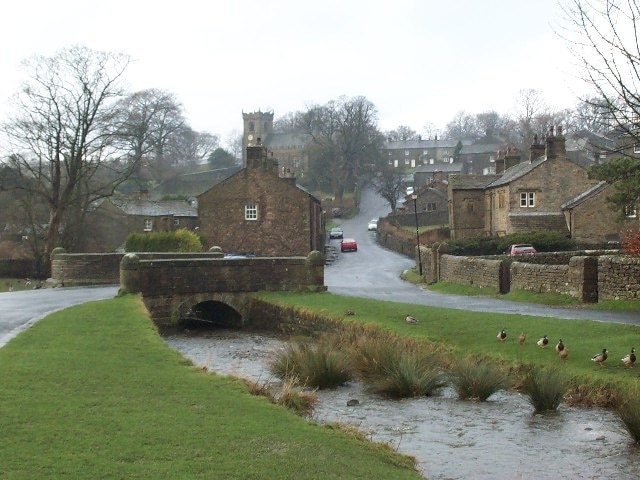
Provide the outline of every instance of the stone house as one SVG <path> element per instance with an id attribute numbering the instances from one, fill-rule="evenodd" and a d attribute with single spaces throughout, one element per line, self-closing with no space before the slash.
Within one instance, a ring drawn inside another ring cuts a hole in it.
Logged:
<path id="1" fill-rule="evenodd" d="M 390 217 L 394 222 L 404 226 L 415 226 L 417 216 L 418 226 L 444 226 L 448 224 L 448 206 L 446 184 L 442 182 L 433 182 L 432 184 L 421 187 L 414 192 L 416 197 L 415 204 L 412 195 L 406 195 L 403 199 L 400 207 L 397 208 Z"/>
<path id="2" fill-rule="evenodd" d="M 280 169 L 277 161 L 269 154 L 265 145 L 255 145 L 246 148 L 246 167 L 198 196 L 198 214 L 201 231 L 208 247 L 219 246 L 223 251 L 264 256 L 305 256 L 312 250 L 324 251 L 324 228 L 320 200 L 297 185 L 290 171 Z"/>
<path id="3" fill-rule="evenodd" d="M 523 162 L 515 150 L 501 151 L 496 159 L 496 172 L 500 175 L 493 179 L 480 177 L 464 178 L 453 177 L 450 182 L 449 191 L 450 206 L 449 210 L 452 239 L 473 235 L 500 236 L 519 232 L 542 231 L 555 231 L 567 235 L 576 234 L 575 215 L 572 233 L 563 210 L 569 203 L 599 183 L 589 178 L 585 168 L 567 159 L 563 130 L 559 127 L 547 132 L 545 144 L 538 143 L 537 137 L 530 149 L 529 158 Z M 604 223 L 599 227 L 600 231 L 610 230 L 615 227 L 605 215 L 597 218 Z M 598 209 L 607 209 L 603 203 Z"/>
<path id="4" fill-rule="evenodd" d="M 108 198 L 97 202 L 87 214 L 86 233 L 82 250 L 86 252 L 113 252 L 122 247 L 130 233 L 160 231 L 172 231 L 181 228 L 193 230 L 198 226 L 197 209 L 194 201 L 178 200 L 155 201 L 144 198 L 127 199 L 121 198 Z"/>

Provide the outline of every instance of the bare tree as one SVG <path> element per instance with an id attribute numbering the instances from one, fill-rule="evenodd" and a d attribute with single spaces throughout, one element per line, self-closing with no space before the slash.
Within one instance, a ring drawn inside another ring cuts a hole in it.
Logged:
<path id="1" fill-rule="evenodd" d="M 300 122 L 304 129 L 312 138 L 313 146 L 308 150 L 311 162 L 322 165 L 321 169 L 330 175 L 332 191 L 336 200 L 341 201 L 346 190 L 355 190 L 361 177 L 364 173 L 364 166 L 375 163 L 380 154 L 382 137 L 377 128 L 377 111 L 374 105 L 364 97 L 340 98 L 336 101 L 331 101 L 325 105 L 312 107 L 300 117 Z M 311 170 L 319 170 L 312 165 Z"/>
<path id="2" fill-rule="evenodd" d="M 518 128 L 517 135 L 518 136 L 517 143 L 522 147 L 528 145 L 531 141 L 535 134 L 545 132 L 550 124 L 548 122 L 548 110 L 543 98 L 542 91 L 534 89 L 520 89 L 516 98 L 515 115 L 515 119 Z"/>
<path id="3" fill-rule="evenodd" d="M 58 243 L 59 234 L 64 224 L 65 216 L 73 204 L 81 200 L 86 204 L 94 199 L 112 194 L 117 185 L 126 178 L 135 162 L 131 161 L 118 161 L 118 151 L 114 143 L 114 134 L 117 130 L 114 102 L 122 93 L 120 81 L 130 61 L 129 57 L 118 54 L 94 51 L 78 46 L 63 50 L 51 58 L 35 57 L 24 63 L 30 76 L 14 99 L 16 113 L 1 127 L 9 142 L 6 160 L 19 177 L 18 188 L 32 203 L 46 207 L 48 219 L 31 218 L 33 227 L 44 224 L 42 235 L 43 245 L 38 254 L 39 265 L 46 264 L 49 254 Z"/>
<path id="4" fill-rule="evenodd" d="M 454 139 L 474 138 L 480 136 L 478 130 L 476 121 L 473 115 L 471 115 L 463 111 L 457 112 L 452 121 L 447 124 L 443 138 Z"/>
<path id="5" fill-rule="evenodd" d="M 636 0 L 572 0 L 565 9 L 568 25 L 564 32 L 574 56 L 580 61 L 585 82 L 591 87 L 594 100 L 584 100 L 601 114 L 606 125 L 612 125 L 624 141 L 620 143 L 625 147 L 634 146 L 621 156 L 601 165 L 594 165 L 590 170 L 590 176 L 613 184 L 616 192 L 607 199 L 611 207 L 619 212 L 621 217 L 638 210 L 640 203 L 640 160 L 633 151 L 640 142 L 640 92 L 638 88 L 640 81 L 640 40 L 638 28 L 640 21 L 640 3 Z"/>
<path id="6" fill-rule="evenodd" d="M 403 192 L 404 183 L 403 180 L 405 174 L 402 170 L 386 164 L 381 166 L 378 171 L 377 175 L 373 178 L 372 183 L 375 191 L 383 198 L 388 201 L 392 211 L 396 209 L 397 203 Z"/>
<path id="7" fill-rule="evenodd" d="M 417 140 L 419 137 L 418 133 L 414 130 L 407 126 L 400 125 L 394 130 L 384 132 L 385 138 L 389 141 L 402 141 Z"/>
<path id="8" fill-rule="evenodd" d="M 640 3 L 636 0 L 572 0 L 564 9 L 567 22 L 564 35 L 573 54 L 582 66 L 583 78 L 594 93 L 583 101 L 596 109 L 606 125 L 611 125 L 621 132 L 634 138 L 637 144 L 640 140 L 640 131 L 638 127 L 640 115 L 640 92 L 638 88 L 640 81 L 640 48 L 638 26 L 640 19 Z"/>

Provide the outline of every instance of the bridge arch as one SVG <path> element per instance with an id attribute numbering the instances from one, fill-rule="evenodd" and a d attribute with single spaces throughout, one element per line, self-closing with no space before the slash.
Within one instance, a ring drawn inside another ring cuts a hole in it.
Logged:
<path id="1" fill-rule="evenodd" d="M 183 309 L 177 320 L 179 328 L 192 329 L 207 329 L 218 328 L 241 329 L 244 323 L 242 314 L 232 306 L 222 301 L 216 300 L 204 300 L 194 305 L 187 309 Z"/>

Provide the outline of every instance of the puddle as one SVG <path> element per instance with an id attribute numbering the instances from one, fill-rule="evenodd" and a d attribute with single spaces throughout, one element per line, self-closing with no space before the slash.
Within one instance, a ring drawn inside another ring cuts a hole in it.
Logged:
<path id="1" fill-rule="evenodd" d="M 373 440 L 385 442 L 401 452 L 416 457 L 421 473 L 430 479 L 555 479 L 559 477 L 591 479 L 609 478 L 622 479 L 638 479 L 640 470 L 640 448 L 634 446 L 616 415 L 608 410 L 579 408 L 562 405 L 556 413 L 536 416 L 524 395 L 501 391 L 486 402 L 460 401 L 451 388 L 443 389 L 439 396 L 415 399 L 389 400 L 365 393 L 359 384 L 353 383 L 339 389 L 318 392 L 318 403 L 311 419 L 320 422 L 335 421 L 355 426 Z M 231 374 L 265 382 L 272 378 L 265 365 L 271 353 L 285 344 L 283 340 L 265 335 L 234 331 L 212 331 L 203 336 L 173 336 L 164 338 L 166 342 L 196 364 L 205 366 L 221 374 Z M 349 407 L 346 402 L 356 398 L 360 405 Z"/>

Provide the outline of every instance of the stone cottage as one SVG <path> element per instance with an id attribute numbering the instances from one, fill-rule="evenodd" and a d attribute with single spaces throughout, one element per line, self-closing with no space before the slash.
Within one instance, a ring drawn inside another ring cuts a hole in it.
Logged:
<path id="1" fill-rule="evenodd" d="M 263 256 L 305 256 L 312 250 L 324 251 L 324 230 L 320 200 L 297 185 L 293 176 L 288 169 L 280 169 L 277 161 L 268 153 L 267 148 L 256 138 L 257 145 L 246 147 L 246 167 L 198 196 L 198 214 L 201 232 L 208 247 L 219 246 L 225 253 L 253 254 Z"/>
<path id="2" fill-rule="evenodd" d="M 556 129 L 552 127 L 547 133 L 544 145 L 535 138 L 531 147 L 528 160 L 521 161 L 519 153 L 514 150 L 500 152 L 496 160 L 496 174 L 500 175 L 473 178 L 453 177 L 449 186 L 449 197 L 451 204 L 449 210 L 452 239 L 481 234 L 491 236 L 499 236 L 520 232 L 543 231 L 555 231 L 569 236 L 577 233 L 575 219 L 572 227 L 567 220 L 568 216 L 563 211 L 569 206 L 569 202 L 595 186 L 599 182 L 589 178 L 585 168 L 569 160 L 566 154 L 565 139 L 561 126 Z M 614 225 L 606 214 L 596 218 L 603 224 L 597 227 L 601 232 L 613 229 Z M 602 210 L 607 208 L 604 203 L 598 207 Z M 598 243 L 606 240 L 598 235 Z M 597 236 L 590 236 L 594 242 Z"/>

